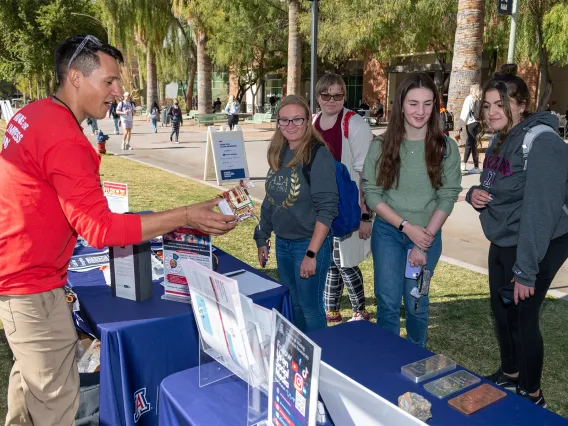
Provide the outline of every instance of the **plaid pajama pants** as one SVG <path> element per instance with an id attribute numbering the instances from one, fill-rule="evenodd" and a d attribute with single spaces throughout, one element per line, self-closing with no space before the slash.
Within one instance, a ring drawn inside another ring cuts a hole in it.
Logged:
<path id="1" fill-rule="evenodd" d="M 348 292 L 352 307 L 353 312 L 359 312 L 365 309 L 365 300 L 362 274 L 359 267 L 349 267 L 341 268 L 341 264 L 338 238 L 334 238 L 333 252 L 331 266 L 327 274 L 324 295 L 324 300 L 326 311 L 331 312 L 340 310 L 340 300 L 343 293 L 344 284 L 347 287 Z"/>

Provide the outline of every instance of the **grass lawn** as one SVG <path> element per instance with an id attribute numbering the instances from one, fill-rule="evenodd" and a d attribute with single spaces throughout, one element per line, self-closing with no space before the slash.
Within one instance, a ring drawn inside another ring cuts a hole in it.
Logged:
<path id="1" fill-rule="evenodd" d="M 463 366 L 479 374 L 493 373 L 498 366 L 498 350 L 489 309 L 489 297 L 486 276 L 440 262 L 432 282 L 428 349 L 448 356 Z M 215 189 L 175 175 L 114 156 L 103 156 L 100 179 L 129 183 L 131 210 L 160 210 L 209 199 L 219 192 Z M 568 303 L 548 297 L 542 309 L 541 325 L 544 334 L 546 357 L 543 378 L 543 386 L 550 409 L 564 417 L 568 418 L 568 358 L 568 336 L 564 328 L 568 322 Z M 252 238 L 254 223 L 250 221 L 241 225 L 229 235 L 214 238 L 214 244 L 235 255 L 249 264 L 258 267 L 256 249 Z M 0 341 L 0 420 L 4 417 L 5 396 L 1 394 L 6 387 L 10 365 L 9 351 L 4 340 Z M 373 293 L 373 262 L 369 259 L 361 265 L 366 285 L 367 307 L 376 321 L 376 303 Z M 273 277 L 277 277 L 276 264 L 273 254 L 267 265 L 266 272 Z M 350 319 L 349 299 L 344 295 L 342 301 L 342 315 Z M 403 336 L 405 331 L 403 319 Z"/>

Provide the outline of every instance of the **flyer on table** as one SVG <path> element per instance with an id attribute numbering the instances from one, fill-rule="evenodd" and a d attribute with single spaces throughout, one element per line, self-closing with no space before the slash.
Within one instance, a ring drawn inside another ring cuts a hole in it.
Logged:
<path id="1" fill-rule="evenodd" d="M 191 297 L 191 301 L 201 338 L 208 345 L 219 354 L 224 356 L 227 361 L 226 367 L 246 380 L 250 355 L 250 347 L 247 348 L 248 343 L 243 340 L 246 335 L 245 322 L 241 305 L 237 281 L 208 269 L 194 261 L 188 259 L 182 261 L 184 271 L 187 275 Z"/>
<path id="2" fill-rule="evenodd" d="M 306 425 L 312 426 L 316 424 L 316 418 L 319 378 L 319 370 L 321 358 L 321 348 L 316 345 L 304 334 L 283 317 L 280 313 L 274 310 L 273 334 L 271 348 L 270 383 L 269 388 L 269 423 L 277 426 Z"/>
<path id="3" fill-rule="evenodd" d="M 102 186 L 104 195 L 107 199 L 110 210 L 114 213 L 126 213 L 129 211 L 128 188 L 127 184 L 105 181 L 104 181 Z"/>
<path id="4" fill-rule="evenodd" d="M 180 297 L 185 297 L 189 298 L 189 290 L 187 280 L 182 268 L 181 261 L 187 259 L 192 260 L 207 268 L 212 269 L 212 247 L 210 235 L 189 227 L 181 227 L 163 236 L 163 248 L 164 282 L 165 294 Z"/>

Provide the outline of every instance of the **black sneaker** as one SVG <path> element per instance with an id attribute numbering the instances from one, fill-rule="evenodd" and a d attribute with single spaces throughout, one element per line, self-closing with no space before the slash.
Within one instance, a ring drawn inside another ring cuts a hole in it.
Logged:
<path id="1" fill-rule="evenodd" d="M 546 408 L 547 406 L 546 402 L 543 396 L 542 390 L 540 390 L 540 392 L 538 396 L 532 396 L 527 392 L 524 390 L 520 388 L 517 389 L 517 394 L 522 397 L 527 399 L 537 405 L 541 407 Z"/>
<path id="2" fill-rule="evenodd" d="M 504 374 L 500 368 L 498 371 L 493 374 L 485 376 L 486 379 L 510 391 L 516 391 L 519 383 L 519 378 L 514 378 Z"/>

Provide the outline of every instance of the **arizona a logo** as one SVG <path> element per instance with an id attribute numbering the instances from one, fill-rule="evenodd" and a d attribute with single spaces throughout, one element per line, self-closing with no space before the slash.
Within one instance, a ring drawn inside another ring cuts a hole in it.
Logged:
<path id="1" fill-rule="evenodd" d="M 147 400 L 146 395 L 146 388 L 143 388 L 135 392 L 134 396 L 135 408 L 134 418 L 135 424 L 142 415 L 150 411 L 151 407 Z"/>

